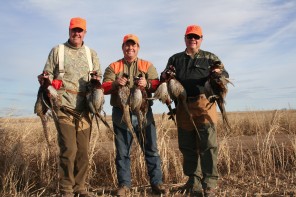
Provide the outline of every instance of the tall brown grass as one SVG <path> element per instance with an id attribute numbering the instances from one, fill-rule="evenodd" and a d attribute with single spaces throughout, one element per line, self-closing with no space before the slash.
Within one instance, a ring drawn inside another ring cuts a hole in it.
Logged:
<path id="1" fill-rule="evenodd" d="M 228 113 L 232 128 L 232 132 L 227 132 L 220 121 L 217 126 L 219 137 L 219 156 L 218 167 L 220 175 L 216 196 L 296 196 L 296 110 L 275 111 L 235 112 Z M 49 120 L 49 133 L 50 147 L 48 148 L 44 137 L 40 119 L 36 118 L 0 118 L 0 196 L 18 196 L 22 197 L 33 196 L 55 196 L 59 188 L 57 171 L 58 165 L 58 152 L 56 131 L 53 122 Z M 89 189 L 101 196 L 110 196 L 117 185 L 113 137 L 101 123 L 99 129 L 94 121 L 89 153 L 90 157 L 90 169 L 87 181 Z M 158 145 L 161 157 L 164 182 L 171 190 L 171 195 L 175 197 L 178 193 L 176 187 L 183 184 L 186 180 L 182 170 L 182 157 L 178 149 L 176 128 L 173 122 L 165 115 L 155 115 L 158 137 Z M 143 156 L 138 147 L 134 145 L 131 156 L 132 182 L 132 194 L 136 196 L 150 196 L 149 180 Z"/>

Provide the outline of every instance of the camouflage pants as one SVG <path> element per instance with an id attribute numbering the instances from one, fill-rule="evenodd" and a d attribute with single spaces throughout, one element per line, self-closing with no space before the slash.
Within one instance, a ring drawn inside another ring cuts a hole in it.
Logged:
<path id="1" fill-rule="evenodd" d="M 88 154 L 90 135 L 90 120 L 88 115 L 83 116 L 79 119 L 67 111 L 67 113 L 60 111 L 57 113 L 58 117 L 58 122 L 57 120 L 56 125 L 58 132 L 58 143 L 60 150 L 59 172 L 60 184 L 60 190 L 63 192 L 76 192 L 85 190 L 85 181 L 87 176 L 89 160 Z"/>
<path id="2" fill-rule="evenodd" d="M 179 148 L 183 156 L 183 170 L 185 175 L 189 177 L 188 184 L 191 184 L 197 190 L 208 187 L 215 188 L 217 184 L 218 175 L 217 164 L 218 149 L 217 144 L 217 134 L 215 124 L 217 121 L 217 113 L 215 103 L 208 111 L 206 107 L 208 100 L 202 95 L 194 99 L 187 101 L 188 106 L 198 130 L 199 135 L 198 136 L 188 116 L 185 112 L 182 106 L 177 106 L 177 111 L 178 137 Z"/>

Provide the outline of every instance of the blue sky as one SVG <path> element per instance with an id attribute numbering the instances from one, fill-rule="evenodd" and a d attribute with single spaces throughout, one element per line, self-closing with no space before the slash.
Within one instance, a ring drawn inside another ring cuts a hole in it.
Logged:
<path id="1" fill-rule="evenodd" d="M 204 38 L 201 48 L 214 53 L 221 59 L 230 74 L 230 78 L 235 86 L 229 86 L 229 92 L 226 99 L 226 111 L 244 111 L 282 109 L 283 108 L 296 109 L 296 1 L 292 0 L 281 1 L 277 0 L 213 0 L 209 1 L 193 0 L 178 1 L 168 0 L 149 1 L 131 0 L 105 1 L 87 0 L 83 1 L 59 0 L 15 0 L 13 1 L 2 1 L 0 9 L 1 25 L 0 40 L 2 44 L 0 63 L 1 67 L 0 80 L 0 117 L 7 116 L 34 116 L 33 109 L 38 88 L 37 75 L 41 73 L 49 52 L 53 46 L 65 42 L 68 38 L 68 28 L 70 18 L 80 16 L 87 20 L 87 34 L 85 38 L 85 44 L 96 50 L 99 55 L 102 71 L 112 62 L 122 57 L 121 44 L 124 35 L 130 33 L 138 35 L 141 47 L 138 57 L 151 61 L 160 73 L 164 68 L 170 56 L 185 49 L 183 37 L 187 26 L 193 24 L 200 25 L 203 29 Z M 167 111 L 166 107 L 157 100 L 153 107 L 154 113 L 162 113 Z M 111 114 L 111 108 L 109 104 L 109 96 L 106 96 L 106 101 L 104 108 L 107 114 Z"/>

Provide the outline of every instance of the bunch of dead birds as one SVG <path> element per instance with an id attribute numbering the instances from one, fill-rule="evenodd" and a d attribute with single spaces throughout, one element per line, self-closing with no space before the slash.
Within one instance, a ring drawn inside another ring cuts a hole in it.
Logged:
<path id="1" fill-rule="evenodd" d="M 125 86 L 120 86 L 118 90 L 118 101 L 123 112 L 122 118 L 122 122 L 124 122 L 134 138 L 137 139 L 131 121 L 131 113 L 137 116 L 138 126 L 137 128 L 143 140 L 145 139 L 145 130 L 147 122 L 146 116 L 149 106 L 149 100 L 159 100 L 161 103 L 166 104 L 169 110 L 170 117 L 176 125 L 175 112 L 171 105 L 173 101 L 176 105 L 181 105 L 187 114 L 196 130 L 197 134 L 199 133 L 193 120 L 192 116 L 189 111 L 187 103 L 187 95 L 186 91 L 180 82 L 175 78 L 176 74 L 175 67 L 169 66 L 162 73 L 160 84 L 154 94 L 153 98 L 148 98 L 147 93 L 145 88 L 138 85 L 138 82 L 142 75 L 134 77 L 134 85 L 130 90 L 129 85 L 129 80 Z M 216 102 L 221 112 L 224 125 L 229 129 L 231 128 L 225 109 L 225 98 L 228 91 L 227 84 L 231 83 L 228 78 L 219 73 L 211 72 L 205 85 L 206 95 L 210 103 L 209 108 Z M 57 93 L 53 87 L 46 83 L 42 83 L 38 91 L 37 100 L 35 104 L 34 111 L 40 118 L 43 126 L 46 141 L 49 147 L 47 120 L 46 114 L 50 109 L 55 119 L 55 112 L 60 105 L 57 98 Z M 103 90 L 100 82 L 96 80 L 90 80 L 88 87 L 88 91 L 87 98 L 88 106 L 93 118 L 95 118 L 99 130 L 98 118 L 100 119 L 109 130 L 113 132 L 106 119 L 106 115 L 103 110 L 104 98 Z M 128 74 L 123 74 L 123 77 L 129 79 Z"/>
<path id="2" fill-rule="evenodd" d="M 176 123 L 175 116 L 174 118 L 175 110 L 172 109 L 171 104 L 173 102 L 178 105 L 181 105 L 187 114 L 191 121 L 199 137 L 199 133 L 194 122 L 191 114 L 189 111 L 187 103 L 187 95 L 186 91 L 180 82 L 176 78 L 176 71 L 174 66 L 170 65 L 162 72 L 160 84 L 154 94 L 153 99 L 158 99 L 164 104 L 166 104 L 169 110 L 170 118 Z M 230 131 L 231 127 L 226 113 L 225 106 L 225 98 L 228 92 L 228 88 L 227 86 L 229 82 L 233 85 L 229 79 L 225 77 L 222 73 L 218 72 L 213 72 L 213 70 L 221 65 L 221 61 L 216 61 L 212 63 L 210 72 L 207 80 L 205 84 L 205 92 L 206 96 L 209 101 L 208 110 L 212 107 L 215 102 L 216 102 L 219 108 L 222 115 L 222 119 L 226 129 Z"/>

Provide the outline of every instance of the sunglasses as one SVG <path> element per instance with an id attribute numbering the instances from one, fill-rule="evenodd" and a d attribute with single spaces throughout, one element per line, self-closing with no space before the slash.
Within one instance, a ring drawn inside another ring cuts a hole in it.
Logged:
<path id="1" fill-rule="evenodd" d="M 75 28 L 71 29 L 73 31 L 71 32 L 76 32 L 80 33 L 84 31 L 82 28 Z"/>
<path id="2" fill-rule="evenodd" d="M 202 37 L 201 36 L 194 34 L 188 34 L 190 35 L 186 35 L 186 37 L 189 41 L 190 40 L 193 38 L 196 40 L 198 40 Z"/>

